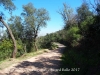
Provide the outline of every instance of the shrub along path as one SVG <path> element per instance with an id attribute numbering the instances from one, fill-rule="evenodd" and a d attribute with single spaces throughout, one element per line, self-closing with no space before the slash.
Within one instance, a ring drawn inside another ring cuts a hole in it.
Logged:
<path id="1" fill-rule="evenodd" d="M 31 58 L 21 62 L 15 64 L 11 64 L 13 65 L 0 71 L 0 75 L 57 75 L 60 73 L 57 71 L 56 70 L 60 68 L 60 63 L 61 59 L 60 58 L 63 51 L 63 49 L 65 46 L 61 44 L 56 44 L 60 47 L 58 49 L 49 51 L 49 52 L 44 53 Z"/>

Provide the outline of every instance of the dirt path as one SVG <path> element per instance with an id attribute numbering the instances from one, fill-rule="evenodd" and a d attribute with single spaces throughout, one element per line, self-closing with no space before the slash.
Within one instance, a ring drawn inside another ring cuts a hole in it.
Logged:
<path id="1" fill-rule="evenodd" d="M 50 52 L 41 54 L 35 57 L 33 57 L 29 59 L 28 59 L 25 61 L 23 61 L 19 63 L 14 64 L 11 66 L 1 71 L 0 70 L 0 75 L 59 75 L 58 71 L 55 71 L 61 67 L 59 67 L 60 65 L 60 60 L 61 54 L 63 50 L 64 46 L 60 44 L 59 45 L 59 49 L 51 51 Z"/>

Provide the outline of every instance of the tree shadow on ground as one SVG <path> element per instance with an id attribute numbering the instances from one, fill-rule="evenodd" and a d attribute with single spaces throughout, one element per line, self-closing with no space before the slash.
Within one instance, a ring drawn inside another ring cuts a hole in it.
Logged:
<path id="1" fill-rule="evenodd" d="M 18 65 L 14 67 L 17 69 L 15 70 L 22 69 L 28 69 L 26 70 L 25 71 L 20 73 L 20 74 L 19 73 L 15 75 L 18 75 L 59 75 L 58 71 L 54 71 L 55 69 L 59 69 L 60 67 L 60 59 L 59 61 L 60 57 L 58 56 L 53 56 L 49 58 L 43 57 L 38 58 L 35 62 L 25 61 L 24 61 Z M 58 53 L 62 53 L 64 51 L 62 50 L 63 48 L 64 47 L 60 48 L 57 50 L 53 50 L 57 53 L 58 51 Z M 13 73 L 11 74 L 13 75 Z M 28 70 L 30 71 L 27 71 Z"/>

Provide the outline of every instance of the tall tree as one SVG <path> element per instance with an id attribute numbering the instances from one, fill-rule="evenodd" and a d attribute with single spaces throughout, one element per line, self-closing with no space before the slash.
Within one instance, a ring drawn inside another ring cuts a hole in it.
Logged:
<path id="1" fill-rule="evenodd" d="M 63 7 L 61 11 L 60 9 L 58 12 L 62 17 L 65 25 L 65 29 L 71 27 L 71 25 L 75 23 L 75 18 L 74 20 L 75 16 L 73 13 L 73 9 L 65 3 L 63 3 Z"/>
<path id="2" fill-rule="evenodd" d="M 86 2 L 82 3 L 82 5 L 77 9 L 78 17 L 78 21 L 80 22 L 84 21 L 87 17 L 93 15 L 93 14 L 90 10 L 88 4 Z"/>
<path id="3" fill-rule="evenodd" d="M 46 9 L 42 8 L 38 9 L 35 8 L 32 3 L 28 3 L 28 4 L 23 6 L 24 11 L 23 11 L 22 15 L 24 16 L 24 22 L 26 26 L 26 32 L 29 32 L 27 34 L 29 35 L 27 37 L 34 41 L 34 47 L 37 51 L 38 50 L 36 44 L 36 39 L 38 35 L 38 33 L 43 26 L 44 28 L 47 24 L 47 22 L 50 18 L 49 19 L 49 15 Z"/>
<path id="4" fill-rule="evenodd" d="M 13 49 L 12 57 L 15 58 L 16 57 L 17 49 L 16 41 L 13 35 L 11 30 L 8 25 L 4 22 L 1 16 L 0 15 L 0 20 L 7 29 L 12 39 L 14 46 L 14 51 Z"/>
<path id="5" fill-rule="evenodd" d="M 89 3 L 83 2 L 81 6 L 77 9 L 77 14 L 78 12 L 77 17 L 78 26 L 83 36 L 84 34 L 84 29 L 82 29 L 82 25 L 84 24 L 81 24 L 81 23 L 89 18 L 91 19 L 91 16 L 93 16 L 93 14 L 90 10 L 88 4 Z"/>
<path id="6" fill-rule="evenodd" d="M 16 57 L 17 49 L 16 41 L 9 26 L 8 26 L 2 18 L 2 14 L 0 17 L 0 20 L 7 29 L 12 39 L 14 45 L 14 49 L 12 55 L 13 59 L 14 58 Z M 6 9 L 10 11 L 14 10 L 15 9 L 15 5 L 13 4 L 12 0 L 0 0 L 0 5 L 3 5 L 5 9 Z"/>

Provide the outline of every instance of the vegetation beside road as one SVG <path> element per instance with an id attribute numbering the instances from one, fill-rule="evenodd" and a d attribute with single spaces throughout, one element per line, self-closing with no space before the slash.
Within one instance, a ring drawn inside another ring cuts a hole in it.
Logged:
<path id="1" fill-rule="evenodd" d="M 27 5 L 23 5 L 23 12 L 21 12 L 21 16 L 13 16 L 10 14 L 11 15 L 8 21 L 8 24 L 16 40 L 16 43 L 17 45 L 14 45 L 14 43 L 12 39 L 10 34 L 7 32 L 10 30 L 5 30 L 3 36 L 0 37 L 0 61 L 1 61 L 12 58 L 10 56 L 17 57 L 17 58 L 28 53 L 30 54 L 35 52 L 36 50 L 41 49 L 47 48 L 52 49 L 50 50 L 56 49 L 57 45 L 56 45 L 52 42 L 58 42 L 64 44 L 66 47 L 64 54 L 62 56 L 62 67 L 67 68 L 79 68 L 81 69 L 77 72 L 60 72 L 61 75 L 84 75 L 99 75 L 100 69 L 100 0 L 94 0 L 94 2 L 92 5 L 91 0 L 89 3 L 87 0 L 83 0 L 83 3 L 77 9 L 75 14 L 73 10 L 73 9 L 65 3 L 63 3 L 63 7 L 61 11 L 60 9 L 58 12 L 62 17 L 64 24 L 64 28 L 56 32 L 48 34 L 44 36 L 38 37 L 38 33 L 41 28 L 46 26 L 47 22 L 49 19 L 49 15 L 47 10 L 45 9 L 40 8 L 40 9 L 35 8 L 32 3 L 28 3 Z M 11 9 L 11 5 L 13 5 L 11 0 L 9 0 L 11 2 L 9 6 L 9 3 L 6 8 L 5 4 L 7 4 L 2 1 L 4 0 L 2 0 L 1 4 L 3 4 L 6 9 Z M 17 46 L 17 51 L 15 50 L 14 49 L 15 46 Z M 1 23 L 3 19 L 2 17 L 1 17 L 0 18 Z M 0 24 L 1 28 L 3 25 L 4 24 Z M 8 2 L 7 1 L 5 0 L 5 2 Z"/>

